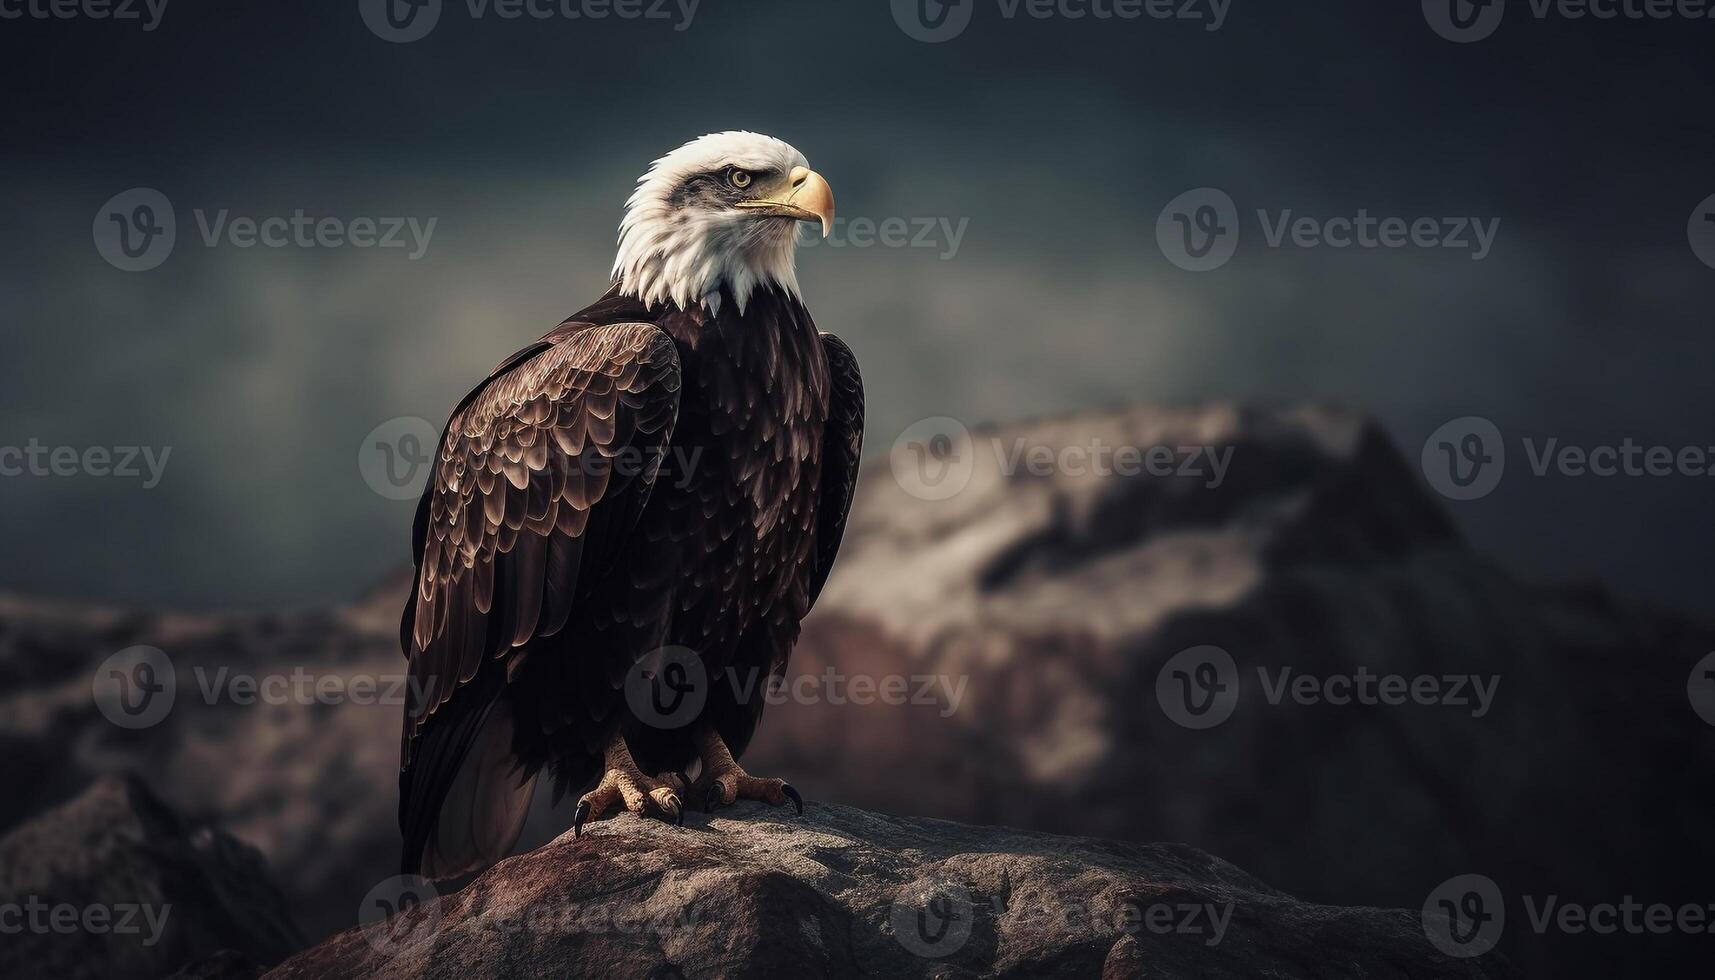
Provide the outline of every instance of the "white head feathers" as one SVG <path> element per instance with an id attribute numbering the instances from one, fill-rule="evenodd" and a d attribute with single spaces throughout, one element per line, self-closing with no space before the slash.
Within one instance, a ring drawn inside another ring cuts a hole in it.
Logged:
<path id="1" fill-rule="evenodd" d="M 808 164 L 804 156 L 784 141 L 754 133 L 735 131 L 708 135 L 690 142 L 654 162 L 627 203 L 613 274 L 625 293 L 637 296 L 650 306 L 671 301 L 685 310 L 700 302 L 718 314 L 722 285 L 731 290 L 741 313 L 755 288 L 773 283 L 794 296 L 799 295 L 795 267 L 796 222 L 788 220 L 765 220 L 723 204 L 715 197 L 717 182 L 705 175 L 719 175 L 733 168 L 749 172 L 787 174 Z"/>

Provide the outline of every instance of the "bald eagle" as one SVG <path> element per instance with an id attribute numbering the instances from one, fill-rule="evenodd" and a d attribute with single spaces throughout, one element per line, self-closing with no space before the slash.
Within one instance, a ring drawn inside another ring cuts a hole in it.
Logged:
<path id="1" fill-rule="evenodd" d="M 411 681 L 404 717 L 399 809 L 404 871 L 440 879 L 492 865 L 516 844 L 539 774 L 550 773 L 556 796 L 587 787 L 575 810 L 574 830 L 619 808 L 681 822 L 692 800 L 712 809 L 741 798 L 802 807 L 800 794 L 781 779 L 752 777 L 737 764 L 761 718 L 767 681 L 782 674 L 801 625 L 827 578 L 846 524 L 861 447 L 864 398 L 856 360 L 845 343 L 818 330 L 802 300 L 793 260 L 799 222 L 818 222 L 825 237 L 835 216 L 832 189 L 793 146 L 764 135 L 731 131 L 699 138 L 654 162 L 626 204 L 611 288 L 600 299 L 502 363 L 456 407 L 447 424 L 414 522 L 415 583 L 400 628 Z M 702 691 L 692 720 L 640 717 L 627 698 L 628 677 L 664 648 L 694 651 Z"/>

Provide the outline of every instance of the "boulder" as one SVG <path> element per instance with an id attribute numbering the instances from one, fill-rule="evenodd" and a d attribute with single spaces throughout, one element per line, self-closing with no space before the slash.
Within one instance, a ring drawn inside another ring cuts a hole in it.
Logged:
<path id="1" fill-rule="evenodd" d="M 1417 912 L 1319 906 L 1296 900 L 1217 858 L 1182 845 L 1120 843 L 876 814 L 844 806 L 812 804 L 801 818 L 757 803 L 742 803 L 709 817 L 694 814 L 682 828 L 627 813 L 499 864 L 456 893 L 439 897 L 420 884 L 410 912 L 335 936 L 267 973 L 269 980 L 363 977 L 456 980 L 499 975 L 619 978 L 926 977 L 1233 978 L 1497 977 L 1513 975 L 1498 955 L 1454 960 L 1435 949 Z"/>

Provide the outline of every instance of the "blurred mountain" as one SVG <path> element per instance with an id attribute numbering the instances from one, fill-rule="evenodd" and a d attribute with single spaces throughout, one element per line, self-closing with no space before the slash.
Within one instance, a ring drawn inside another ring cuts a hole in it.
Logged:
<path id="1" fill-rule="evenodd" d="M 1372 423 L 1337 410 L 1216 407 L 1114 410 L 984 429 L 947 443 L 959 493 L 922 483 L 925 458 L 903 451 L 866 467 L 839 563 L 795 653 L 784 698 L 770 708 L 744 763 L 755 772 L 790 777 L 809 797 L 877 810 L 1124 840 L 1187 842 L 1315 903 L 1418 908 L 1443 881 L 1466 873 L 1494 879 L 1513 913 L 1502 946 L 1526 972 L 1598 967 L 1610 976 L 1651 975 L 1644 962 L 1675 961 L 1688 937 L 1534 936 L 1521 899 L 1709 903 L 1715 733 L 1687 704 L 1687 673 L 1715 644 L 1715 626 L 1585 585 L 1534 586 L 1471 552 L 1417 473 Z M 15 597 L 0 600 L 0 766 L 21 791 L 0 802 L 0 829 L 75 793 L 96 773 L 132 769 L 194 819 L 215 820 L 268 855 L 307 933 L 318 937 L 356 922 L 360 897 L 394 871 L 398 704 L 288 695 L 281 703 L 238 704 L 234 677 L 299 674 L 355 693 L 354 678 L 371 678 L 382 693 L 398 675 L 397 614 L 407 587 L 403 576 L 346 608 L 292 613 L 197 615 L 127 612 Z M 137 643 L 167 651 L 178 700 L 158 725 L 133 731 L 108 722 L 90 696 L 102 660 Z M 1172 704 L 1186 652 L 1209 664 L 1230 716 L 1202 729 Z M 1361 690 L 1367 676 L 1440 693 L 1429 703 L 1301 703 L 1291 691 L 1334 692 L 1339 677 Z M 1115 447 L 1166 447 L 1185 474 L 1115 473 Z M 570 820 L 539 805 L 525 843 L 550 841 Z"/>
<path id="2" fill-rule="evenodd" d="M 187 822 L 167 808 L 134 778 L 105 777 L 74 800 L 37 817 L 0 838 L 0 903 L 20 911 L 9 918 L 6 941 L 0 944 L 0 972 L 9 977 L 52 976 L 64 980 L 152 980 L 184 967 L 188 975 L 231 977 L 255 974 L 304 945 L 283 897 L 256 849 L 217 829 Z"/>

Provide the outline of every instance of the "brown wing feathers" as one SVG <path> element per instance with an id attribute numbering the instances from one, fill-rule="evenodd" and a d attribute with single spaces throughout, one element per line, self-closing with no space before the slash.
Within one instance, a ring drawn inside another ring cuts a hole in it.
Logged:
<path id="1" fill-rule="evenodd" d="M 856 357 L 848 346 L 835 335 L 823 333 L 821 339 L 830 369 L 830 399 L 828 423 L 824 433 L 820 499 L 817 515 L 817 564 L 809 591 L 809 601 L 813 605 L 826 582 L 842 539 L 856 483 L 862 451 L 865 407 L 863 387 Z"/>
<path id="2" fill-rule="evenodd" d="M 575 330 L 513 359 L 468 398 L 447 424 L 434 474 L 419 510 L 416 532 L 418 579 L 401 628 L 412 675 L 402 748 L 401 822 L 407 837 L 406 865 L 433 825 L 434 813 L 501 684 L 485 683 L 455 700 L 455 693 L 477 678 L 487 660 L 526 658 L 531 641 L 561 632 L 576 615 L 583 579 L 599 577 L 634 524 L 652 486 L 655 467 L 637 464 L 665 453 L 676 417 L 680 379 L 677 355 L 667 335 L 648 324 L 626 323 Z M 513 661 L 483 676 L 511 674 L 520 665 Z M 415 766 L 426 781 L 413 780 Z"/>

